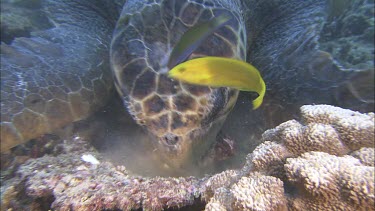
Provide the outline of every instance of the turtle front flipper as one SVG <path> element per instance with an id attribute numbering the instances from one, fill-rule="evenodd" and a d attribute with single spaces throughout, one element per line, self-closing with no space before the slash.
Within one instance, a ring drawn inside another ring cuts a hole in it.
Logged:
<path id="1" fill-rule="evenodd" d="M 1 2 L 2 9 L 6 7 L 1 19 L 2 35 L 18 30 L 10 30 L 17 27 L 22 28 L 24 23 L 37 26 L 24 26 L 24 30 L 31 29 L 25 34 L 10 33 L 7 37 L 8 44 L 1 42 L 1 151 L 3 152 L 18 144 L 23 143 L 31 139 L 50 132 L 67 124 L 86 117 L 106 103 L 107 99 L 110 95 L 113 86 L 109 69 L 108 48 L 112 31 L 118 11 L 113 3 L 98 0 L 70 1 L 58 1 L 42 0 L 35 4 L 28 1 L 7 1 Z M 20 16 L 17 11 L 24 11 Z"/>

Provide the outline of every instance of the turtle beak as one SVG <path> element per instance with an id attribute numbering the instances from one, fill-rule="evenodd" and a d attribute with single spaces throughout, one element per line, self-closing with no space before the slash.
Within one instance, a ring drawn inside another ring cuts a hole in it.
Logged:
<path id="1" fill-rule="evenodd" d="M 189 163 L 187 161 L 190 155 L 191 150 L 191 146 L 189 144 L 185 143 L 186 137 L 185 137 L 170 133 L 168 133 L 164 135 L 156 138 L 156 145 L 154 142 L 154 146 L 158 149 L 159 152 L 158 155 L 162 161 L 162 162 L 166 164 L 172 168 L 179 169 L 181 169 L 185 167 L 185 165 Z"/>
<path id="2" fill-rule="evenodd" d="M 197 165 L 212 146 L 214 142 L 215 144 L 217 134 L 220 129 L 225 117 L 223 117 L 218 119 L 208 126 L 204 127 L 197 128 L 184 135 L 180 135 L 173 133 L 169 132 L 161 136 L 158 136 L 152 133 L 153 139 L 153 143 L 158 152 L 157 155 L 161 160 L 165 164 L 174 169 L 189 169 Z"/>

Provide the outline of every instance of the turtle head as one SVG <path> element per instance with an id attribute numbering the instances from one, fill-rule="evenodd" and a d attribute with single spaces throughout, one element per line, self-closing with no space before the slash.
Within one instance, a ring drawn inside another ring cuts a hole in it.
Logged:
<path id="1" fill-rule="evenodd" d="M 171 67 L 182 61 L 204 56 L 213 56 L 235 58 L 245 61 L 246 49 L 246 35 L 242 15 L 233 12 L 234 4 L 223 6 L 198 4 L 191 1 L 164 1 L 160 4 L 146 4 L 141 7 L 125 3 L 122 14 L 117 23 L 111 44 L 111 66 L 117 91 L 123 99 L 127 109 L 137 123 L 145 128 L 149 133 L 155 147 L 165 162 L 173 167 L 181 167 L 203 156 L 208 147 L 211 146 L 222 123 L 229 112 L 234 105 L 238 95 L 238 91 L 228 88 L 214 88 L 186 84 L 168 77 L 167 73 Z"/>
<path id="2" fill-rule="evenodd" d="M 147 131 L 155 148 L 164 162 L 173 168 L 179 168 L 194 163 L 201 158 L 213 143 L 219 130 L 227 115 L 234 105 L 238 95 L 238 91 L 230 88 L 212 88 L 187 84 L 167 77 L 165 74 L 155 74 L 156 84 L 156 89 L 152 91 L 148 95 L 141 98 L 137 91 L 133 90 L 132 94 L 128 95 L 123 98 L 128 111 L 136 121 L 140 125 Z M 149 82 L 148 85 L 153 84 Z"/>
<path id="3" fill-rule="evenodd" d="M 227 108 L 219 108 L 222 103 L 214 100 L 210 103 L 210 107 L 218 106 L 220 112 L 213 114 L 210 112 L 205 114 L 209 115 L 194 115 L 193 112 L 183 113 L 173 113 L 169 123 L 169 127 L 164 128 L 163 121 L 159 121 L 152 125 L 146 125 L 146 129 L 148 130 L 158 155 L 164 163 L 174 169 L 189 169 L 189 167 L 197 165 L 212 147 L 216 141 L 216 136 L 221 128 L 223 123 L 237 98 L 238 91 L 225 89 L 220 91 L 222 91 L 231 102 L 227 102 Z M 212 92 L 218 94 L 213 96 L 219 95 L 216 90 L 212 90 Z M 159 133 L 164 130 L 166 132 Z"/>

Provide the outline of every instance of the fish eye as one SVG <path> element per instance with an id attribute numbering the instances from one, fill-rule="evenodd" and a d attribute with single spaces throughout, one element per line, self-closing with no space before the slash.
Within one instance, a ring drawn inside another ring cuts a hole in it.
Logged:
<path id="1" fill-rule="evenodd" d="M 185 67 L 182 67 L 177 70 L 181 73 L 182 73 L 187 70 L 186 69 Z"/>

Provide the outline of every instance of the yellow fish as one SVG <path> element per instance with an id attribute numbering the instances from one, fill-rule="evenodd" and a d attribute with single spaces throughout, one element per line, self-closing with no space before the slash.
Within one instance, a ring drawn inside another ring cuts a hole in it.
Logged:
<path id="1" fill-rule="evenodd" d="M 248 63 L 238 60 L 229 58 L 217 57 L 213 57 L 209 56 L 209 57 L 196 58 L 179 64 L 171 69 L 168 73 L 169 77 L 189 83 L 199 85 L 215 87 L 229 87 L 244 91 L 253 91 L 258 93 L 259 95 L 253 102 L 253 109 L 257 109 L 262 103 L 266 90 L 266 86 L 258 70 Z"/>

